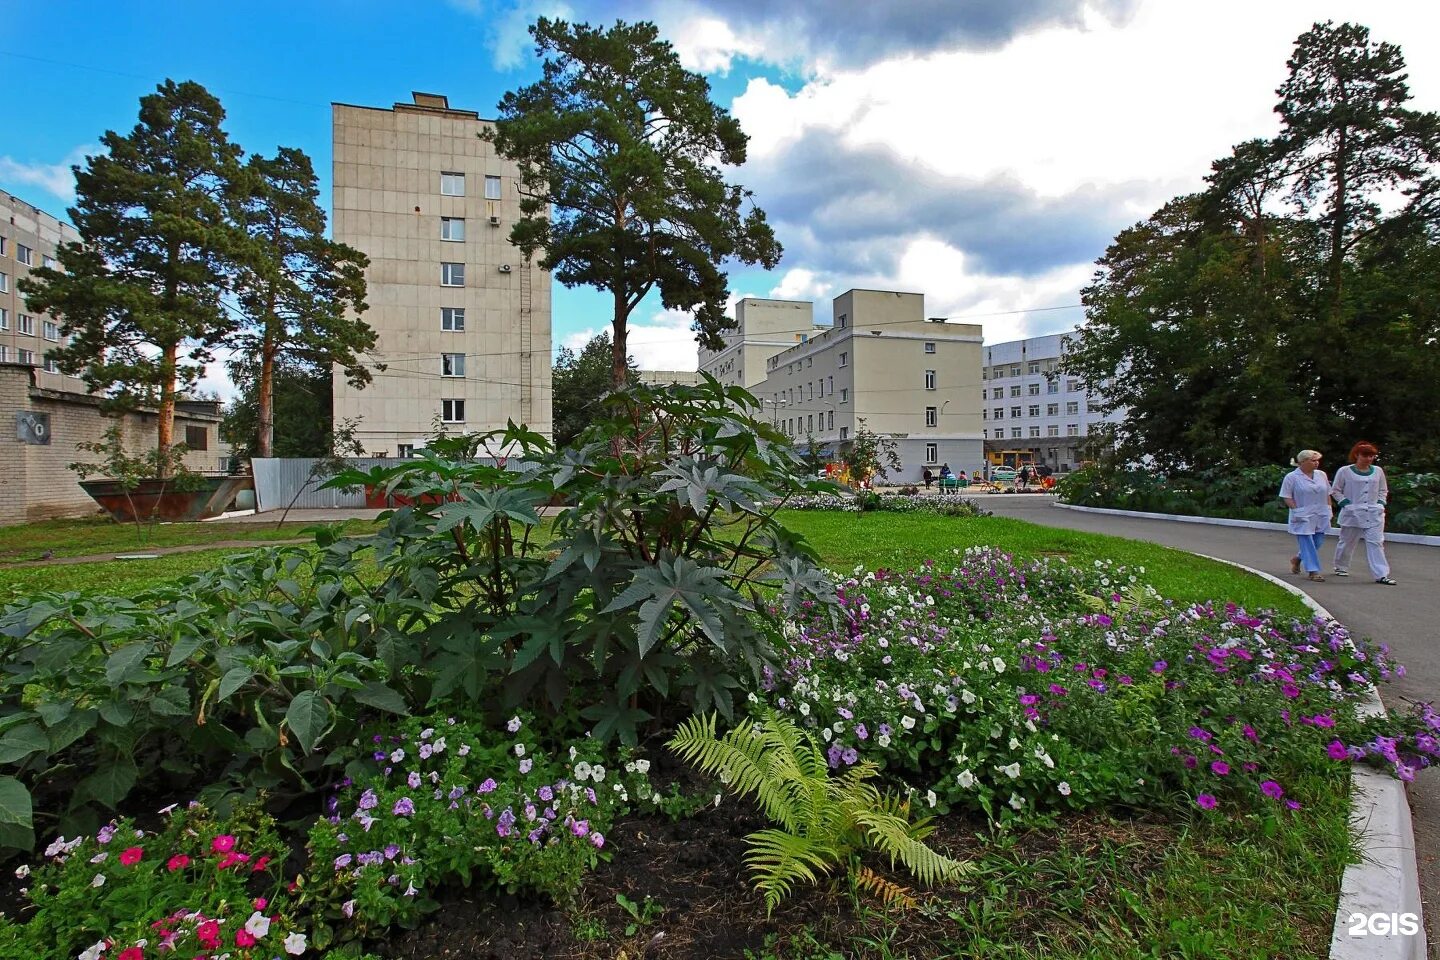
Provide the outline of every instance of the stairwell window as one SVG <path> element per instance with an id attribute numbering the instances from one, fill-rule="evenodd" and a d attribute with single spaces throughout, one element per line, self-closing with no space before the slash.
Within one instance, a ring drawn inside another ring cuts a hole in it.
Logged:
<path id="1" fill-rule="evenodd" d="M 10 330 L 10 321 L 8 309 L 0 308 L 0 332 L 6 332 Z"/>
<path id="2" fill-rule="evenodd" d="M 449 307 L 441 307 L 441 325 L 442 331 L 453 332 L 463 332 L 465 328 L 465 308 Z"/>
<path id="3" fill-rule="evenodd" d="M 839 358 L 838 366 L 841 368 L 847 367 L 848 363 L 848 352 L 841 352 Z"/>
<path id="4" fill-rule="evenodd" d="M 938 424 L 938 408 L 933 406 L 927 406 L 925 409 L 925 425 L 928 427 L 936 427 Z"/>
<path id="5" fill-rule="evenodd" d="M 465 174 L 458 172 L 441 172 L 440 177 L 440 193 L 444 196 L 465 197 Z"/>
<path id="6" fill-rule="evenodd" d="M 442 353 L 441 357 L 442 363 L 442 377 L 463 378 L 465 374 L 465 353 Z"/>
<path id="7" fill-rule="evenodd" d="M 936 354 L 936 342 L 924 342 L 924 353 L 929 354 Z"/>
<path id="8" fill-rule="evenodd" d="M 848 403 L 848 388 L 841 388 L 840 393 L 840 398 L 839 402 L 842 404 Z"/>
<path id="9" fill-rule="evenodd" d="M 925 462 L 928 464 L 934 464 L 938 462 L 938 443 L 925 443 Z"/>
<path id="10" fill-rule="evenodd" d="M 465 218 L 443 217 L 440 219 L 441 229 L 441 240 L 446 241 L 463 242 L 465 238 Z"/>
<path id="11" fill-rule="evenodd" d="M 441 421 L 445 423 L 465 423 L 465 399 L 442 399 Z"/>
<path id="12" fill-rule="evenodd" d="M 932 391 L 936 389 L 936 383 L 937 379 L 935 370 L 926 370 L 924 376 L 925 389 Z"/>
<path id="13" fill-rule="evenodd" d="M 848 440 L 849 436 L 849 431 L 847 427 L 841 427 L 839 431 L 839 438 L 842 442 Z"/>
<path id="14" fill-rule="evenodd" d="M 461 263 L 442 262 L 441 281 L 441 286 L 448 286 L 461 287 L 465 285 L 465 265 Z"/>

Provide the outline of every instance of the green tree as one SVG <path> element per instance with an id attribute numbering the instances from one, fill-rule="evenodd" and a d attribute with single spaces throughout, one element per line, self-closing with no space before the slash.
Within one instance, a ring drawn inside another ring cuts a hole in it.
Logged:
<path id="1" fill-rule="evenodd" d="M 874 477 L 886 478 L 889 470 L 899 470 L 901 466 L 897 442 L 891 437 L 877 434 L 869 429 L 862 417 L 857 422 L 857 429 L 852 439 L 842 444 L 840 459 L 851 478 L 857 485 L 867 483 Z"/>
<path id="2" fill-rule="evenodd" d="M 112 407 L 157 406 L 157 463 L 165 464 L 172 441 L 176 390 L 191 387 L 211 358 L 210 349 L 234 329 L 220 301 L 227 274 L 243 239 L 234 224 L 231 205 L 241 152 L 221 127 L 225 114 L 218 100 L 197 83 L 166 81 L 140 101 L 139 122 L 127 136 L 109 130 L 101 139 L 105 150 L 75 168 L 77 202 L 68 212 L 82 240 L 59 246 L 59 269 L 39 267 L 17 285 L 32 309 L 57 317 L 70 343 L 50 353 L 64 372 L 81 374 L 92 391 L 105 393 Z"/>
<path id="3" fill-rule="evenodd" d="M 557 447 L 570 445 L 598 415 L 599 401 L 613 389 L 612 372 L 612 343 L 608 332 L 602 332 L 589 340 L 578 354 L 566 347 L 561 347 L 555 359 L 552 374 L 554 440 Z M 626 386 L 639 383 L 637 367 L 633 358 L 627 358 Z"/>
<path id="4" fill-rule="evenodd" d="M 377 334 L 358 316 L 367 308 L 364 270 L 369 261 L 361 252 L 325 237 L 326 216 L 319 204 L 316 178 L 309 156 L 293 148 L 280 148 L 275 157 L 250 156 L 240 188 L 242 198 L 239 214 L 249 240 L 239 264 L 233 289 L 245 317 L 231 342 L 237 351 L 231 374 L 259 377 L 254 393 L 257 406 L 255 456 L 274 456 L 276 365 L 291 361 L 342 369 L 352 386 L 363 387 L 371 381 L 371 371 L 360 361 L 360 354 L 374 347 Z"/>
<path id="5" fill-rule="evenodd" d="M 665 308 L 692 311 L 698 341 L 719 350 L 721 331 L 734 325 L 724 314 L 728 280 L 719 265 L 728 258 L 773 269 L 782 253 L 763 212 L 752 204 L 750 192 L 725 181 L 725 168 L 744 164 L 748 139 L 734 117 L 711 101 L 707 79 L 680 66 L 678 56 L 652 23 L 617 23 L 607 30 L 542 18 L 530 30 L 543 63 L 543 79 L 503 96 L 494 129 L 482 135 L 521 167 L 522 217 L 511 230 L 510 240 L 528 257 L 541 253 L 541 265 L 565 286 L 590 286 L 609 292 L 613 300 L 611 383 L 618 386 L 627 381 L 627 320 L 644 296 L 657 287 Z"/>
<path id="6" fill-rule="evenodd" d="M 274 367 L 272 379 L 272 418 L 275 429 L 275 439 L 269 456 L 300 458 L 324 457 L 330 453 L 333 417 L 332 400 L 332 369 L 328 366 L 309 366 L 281 359 Z M 235 456 L 244 459 L 263 455 L 257 451 L 260 417 L 259 395 L 261 378 L 248 370 L 240 369 L 234 375 L 240 391 L 227 408 L 220 435 L 231 445 Z"/>

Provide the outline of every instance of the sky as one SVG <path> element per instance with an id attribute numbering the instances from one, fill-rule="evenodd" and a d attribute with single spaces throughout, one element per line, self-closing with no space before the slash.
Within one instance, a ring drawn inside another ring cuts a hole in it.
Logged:
<path id="1" fill-rule="evenodd" d="M 377 0 L 256 0 L 246 3 L 49 1 L 6 5 L 0 48 L 8 95 L 0 98 L 0 187 L 61 218 L 74 196 L 70 166 L 96 150 L 102 131 L 132 128 L 140 98 L 165 78 L 197 80 L 222 99 L 231 137 L 251 153 L 298 146 L 313 157 L 329 202 L 330 102 L 387 106 L 418 90 L 448 94 L 451 104 L 490 117 L 504 92 L 534 80 L 540 71 L 526 28 L 540 14 L 605 25 L 618 19 L 654 21 L 688 67 L 708 76 L 714 100 L 732 112 L 750 138 L 748 159 L 730 178 L 755 192 L 786 252 L 774 271 L 731 265 L 730 295 L 814 300 L 816 319 L 829 320 L 831 298 L 853 287 L 923 292 L 928 316 L 982 324 L 989 344 L 1071 329 L 1084 320 L 1079 295 L 1112 238 L 1174 197 L 1200 188 L 1211 164 L 1243 140 L 1277 133 L 1274 104 L 1295 39 L 1318 20 L 1354 21 L 1403 49 L 1416 109 L 1440 110 L 1440 3 L 1417 0 L 617 0 L 415 0 L 406 6 Z M 630 318 L 630 347 L 643 369 L 695 369 L 696 351 L 688 320 L 647 299 Z M 556 286 L 552 305 L 555 345 L 576 348 L 609 325 L 609 295 Z M 227 396 L 232 388 L 218 368 L 203 383 Z"/>

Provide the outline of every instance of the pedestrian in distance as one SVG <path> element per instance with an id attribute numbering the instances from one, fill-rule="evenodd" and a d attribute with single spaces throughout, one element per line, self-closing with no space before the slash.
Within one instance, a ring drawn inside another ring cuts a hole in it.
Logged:
<path id="1" fill-rule="evenodd" d="M 922 477 L 925 488 L 928 492 L 933 481 L 933 476 L 930 470 L 927 467 L 922 470 Z"/>
<path id="2" fill-rule="evenodd" d="M 941 466 L 939 475 L 943 479 L 947 479 L 953 477 L 951 470 L 947 462 Z"/>
<path id="3" fill-rule="evenodd" d="M 1017 476 L 1019 487 L 1023 490 L 1027 488 L 1031 477 L 1031 467 L 1027 464 L 1021 466 Z"/>
<path id="4" fill-rule="evenodd" d="M 1365 545 L 1367 562 L 1376 584 L 1394 585 L 1384 547 L 1385 516 L 1388 499 L 1388 483 L 1383 469 L 1376 464 L 1380 452 L 1374 444 L 1361 440 L 1353 446 L 1349 454 L 1350 463 L 1338 469 L 1331 489 L 1331 496 L 1339 509 L 1338 523 L 1340 530 L 1334 558 L 1334 574 L 1340 577 L 1348 577 L 1350 560 L 1356 544 L 1363 539 Z"/>
<path id="5" fill-rule="evenodd" d="M 1306 449 L 1299 452 L 1292 461 L 1296 468 L 1285 476 L 1278 494 L 1289 510 L 1288 529 L 1296 538 L 1299 551 L 1291 560 L 1291 572 L 1298 575 L 1303 569 L 1310 581 L 1324 582 L 1319 551 L 1331 521 L 1330 483 L 1326 474 L 1318 468 L 1322 457 L 1318 451 Z"/>

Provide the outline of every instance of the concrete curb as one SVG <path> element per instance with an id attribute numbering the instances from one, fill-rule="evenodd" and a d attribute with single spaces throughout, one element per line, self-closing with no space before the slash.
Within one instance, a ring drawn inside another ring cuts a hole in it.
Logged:
<path id="1" fill-rule="evenodd" d="M 1329 956 L 1334 960 L 1424 960 L 1427 956 L 1413 825 L 1404 783 L 1369 767 L 1352 766 L 1351 821 L 1360 834 L 1361 862 L 1347 866 L 1343 874 Z M 1296 586 L 1267 573 L 1232 561 L 1196 554 L 1244 570 L 1275 584 L 1297 596 L 1316 614 L 1328 620 L 1336 619 L 1320 604 Z M 1418 932 L 1411 934 L 1370 932 L 1363 922 L 1374 916 L 1384 916 L 1393 929 L 1396 915 L 1413 914 Z M 1384 714 L 1384 706 L 1373 685 L 1369 697 L 1359 708 L 1364 715 Z M 1357 928 L 1364 933 L 1351 934 Z"/>
<path id="2" fill-rule="evenodd" d="M 1187 523 L 1237 527 L 1283 532 L 1288 532 L 1287 524 L 1259 521 L 1169 514 L 1091 507 L 1062 503 L 1057 500 L 1053 505 L 1060 508 L 1082 512 L 1147 519 L 1156 519 Z M 1386 531 L 1385 542 L 1403 543 L 1430 546 L 1440 546 L 1440 536 L 1393 533 Z M 1326 534 L 1337 537 L 1340 528 L 1331 526 Z"/>

